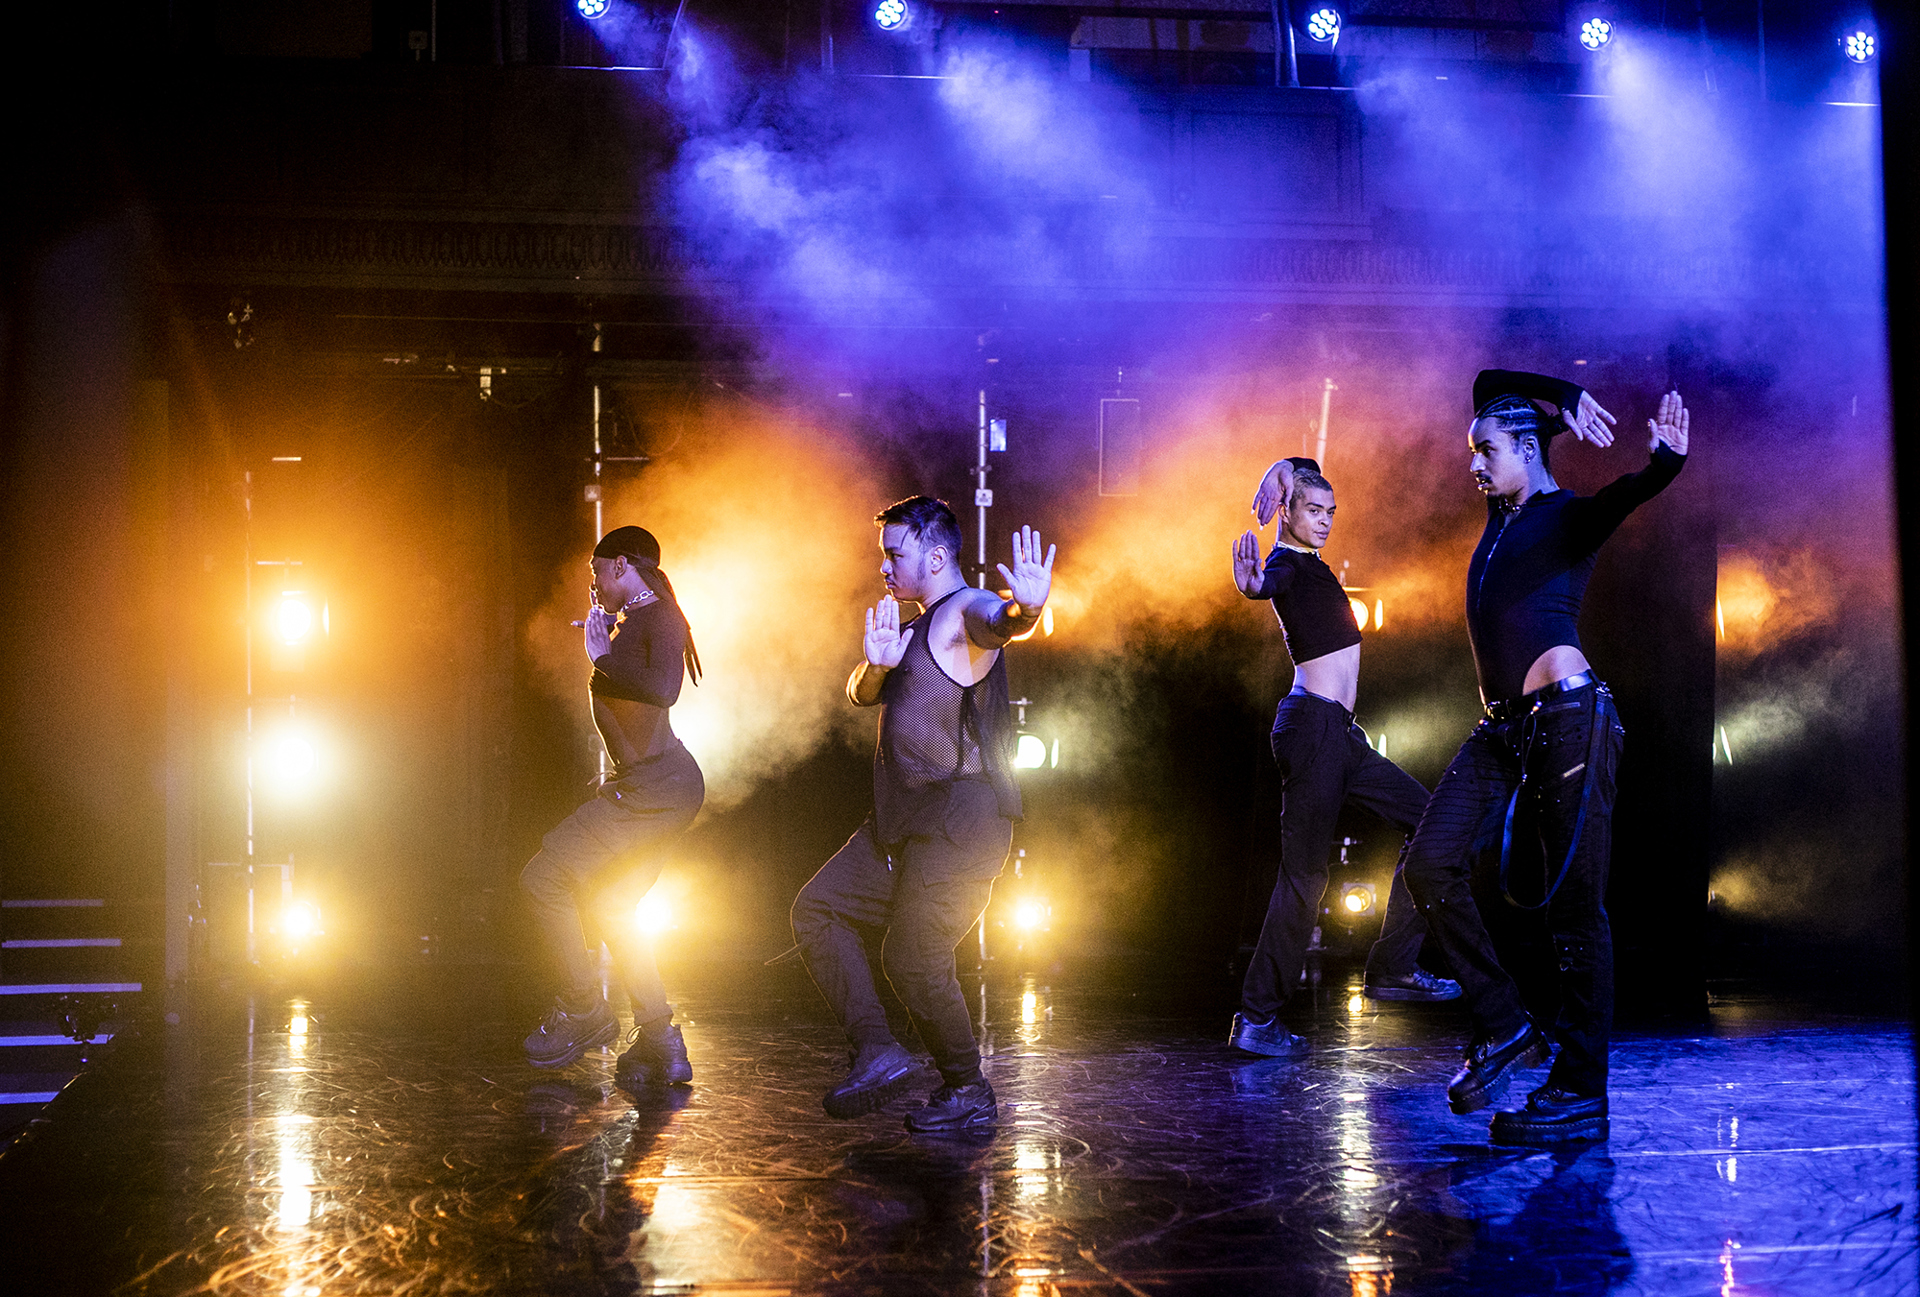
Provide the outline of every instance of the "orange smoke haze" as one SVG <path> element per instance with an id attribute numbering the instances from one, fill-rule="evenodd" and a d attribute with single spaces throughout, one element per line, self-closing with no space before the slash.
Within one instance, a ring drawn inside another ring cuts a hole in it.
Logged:
<path id="1" fill-rule="evenodd" d="M 684 689 L 672 723 L 702 764 L 715 808 L 738 802 L 759 781 L 799 762 L 832 734 L 867 743 L 873 719 L 844 703 L 843 680 L 858 657 L 861 612 L 881 593 L 871 513 L 890 496 L 865 469 L 859 447 L 739 399 L 716 396 L 689 409 L 686 432 L 607 502 L 606 527 L 637 523 L 654 531 L 700 650 L 708 682 Z M 1048 500 L 1043 507 L 1060 548 L 1053 596 L 1057 650 L 1122 657 L 1132 648 L 1226 618 L 1272 641 L 1272 652 L 1247 655 L 1242 674 L 1252 697 L 1286 686 L 1271 612 L 1244 599 L 1232 585 L 1230 549 L 1234 537 L 1255 525 L 1249 506 L 1259 476 L 1276 457 L 1300 452 L 1307 431 L 1291 412 L 1299 385 L 1234 377 L 1156 413 L 1137 496 Z M 1325 556 L 1373 608 L 1384 604 L 1387 635 L 1457 622 L 1464 568 L 1481 511 L 1464 471 L 1434 455 L 1452 429 L 1364 423 L 1336 400 L 1326 462 L 1340 510 Z M 571 706 L 583 753 L 595 750 L 583 698 L 587 669 L 575 620 L 587 608 L 585 537 L 525 633 L 529 652 L 551 692 Z M 1103 670 L 1080 685 L 1057 680 L 1046 709 L 1049 729 L 1082 761 L 1097 764 L 1118 733 L 1130 688 L 1127 672 Z"/>
<path id="2" fill-rule="evenodd" d="M 1100 500 L 1087 528 L 1069 537 L 1056 602 L 1077 643 L 1115 650 L 1142 633 L 1196 626 L 1221 616 L 1245 615 L 1245 601 L 1232 584 L 1230 549 L 1234 537 L 1257 526 L 1249 507 L 1260 475 L 1277 458 L 1302 452 L 1300 422 L 1275 411 L 1286 404 L 1265 391 L 1243 390 L 1208 395 L 1165 413 L 1142 469 L 1139 496 Z M 1348 423 L 1336 397 L 1325 467 L 1337 495 L 1337 519 L 1323 556 L 1372 609 L 1382 602 L 1389 633 L 1460 618 L 1460 583 L 1478 524 L 1477 500 L 1463 470 L 1451 477 L 1433 470 L 1434 441 L 1425 428 Z M 1276 524 L 1260 531 L 1263 550 L 1275 540 Z M 1410 461 L 1421 465 L 1416 476 L 1405 471 Z"/>
<path id="3" fill-rule="evenodd" d="M 873 719 L 846 704 L 842 686 L 860 651 L 862 609 L 881 594 L 873 513 L 884 500 L 849 449 L 818 429 L 790 424 L 740 401 L 718 399 L 690 412 L 686 432 L 629 486 L 609 494 L 605 526 L 644 525 L 661 541 L 663 563 L 689 620 L 706 675 L 701 687 L 685 686 L 671 723 L 703 767 L 711 807 L 740 801 L 758 779 L 800 760 L 838 726 L 866 734 Z M 588 672 L 580 631 L 570 625 L 588 606 L 586 561 L 591 547 L 583 540 L 575 559 L 559 573 L 549 602 L 525 629 L 528 650 L 555 696 L 573 702 L 583 744 L 594 741 L 584 701 Z"/>
<path id="4" fill-rule="evenodd" d="M 1719 559 L 1717 581 L 1717 636 L 1722 662 L 1745 663 L 1766 649 L 1833 621 L 1841 601 L 1832 574 L 1810 551 L 1801 549 L 1779 554 L 1761 554 L 1743 550 L 1724 550 Z"/>

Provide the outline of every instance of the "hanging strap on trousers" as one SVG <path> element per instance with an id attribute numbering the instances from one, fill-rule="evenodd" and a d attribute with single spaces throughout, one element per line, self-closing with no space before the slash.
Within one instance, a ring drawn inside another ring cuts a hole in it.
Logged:
<path id="1" fill-rule="evenodd" d="M 1605 735 L 1603 731 L 1602 700 L 1612 697 L 1605 685 L 1595 682 L 1589 708 L 1589 742 L 1579 807 L 1565 856 L 1557 875 L 1539 903 L 1530 905 L 1515 899 L 1509 881 L 1514 822 L 1519 803 L 1528 781 L 1528 766 L 1532 745 L 1537 733 L 1539 713 L 1547 700 L 1541 699 L 1528 711 L 1522 724 L 1520 751 L 1521 777 L 1505 809 L 1498 874 L 1503 897 L 1508 904 L 1525 911 L 1538 911 L 1547 907 L 1565 880 L 1579 847 Z"/>

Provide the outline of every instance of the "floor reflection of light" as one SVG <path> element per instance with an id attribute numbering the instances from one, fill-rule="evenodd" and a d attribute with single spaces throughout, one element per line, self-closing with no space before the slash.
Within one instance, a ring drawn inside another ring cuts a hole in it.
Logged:
<path id="1" fill-rule="evenodd" d="M 1349 998 L 1347 1006 L 1349 1014 L 1358 1015 L 1365 1011 L 1365 997 L 1361 994 L 1354 994 Z"/>
<path id="2" fill-rule="evenodd" d="M 1722 1268 L 1722 1281 L 1719 1291 L 1722 1297 L 1733 1297 L 1737 1289 L 1733 1266 L 1733 1253 L 1741 1245 L 1730 1239 L 1725 1241 L 1725 1245 L 1719 1258 Z"/>
<path id="3" fill-rule="evenodd" d="M 1341 1216 L 1347 1225 L 1356 1230 L 1364 1230 L 1374 1216 L 1376 1191 L 1382 1186 L 1382 1179 L 1373 1166 L 1372 1120 L 1362 1072 L 1349 1055 L 1344 1061 L 1342 1083 L 1352 1088 L 1340 1092 L 1341 1105 L 1334 1111 L 1338 1145 L 1343 1156 L 1338 1187 Z M 1350 1269 L 1355 1268 L 1355 1262 L 1364 1260 L 1377 1269 L 1373 1262 L 1385 1263 L 1387 1258 L 1350 1258 Z"/>
<path id="4" fill-rule="evenodd" d="M 701 1211 L 701 1201 L 684 1182 L 685 1168 L 669 1156 L 660 1169 L 660 1176 L 653 1194 L 653 1212 L 646 1217 L 656 1230 L 698 1230 L 709 1223 Z"/>
<path id="5" fill-rule="evenodd" d="M 1013 1166 L 1015 1187 L 1021 1198 L 1036 1198 L 1048 1192 L 1053 1182 L 1053 1172 L 1058 1170 L 1060 1163 L 1058 1149 L 1052 1146 L 1022 1139 L 1016 1146 Z"/>
<path id="6" fill-rule="evenodd" d="M 1367 1097 L 1363 1094 L 1350 1092 L 1341 1096 L 1344 1103 L 1352 1106 L 1344 1107 L 1339 1111 L 1336 1119 L 1338 1127 L 1340 1146 L 1343 1152 L 1356 1157 L 1369 1157 L 1372 1151 L 1370 1116 L 1362 1105 Z"/>
<path id="7" fill-rule="evenodd" d="M 1021 1020 L 1023 1024 L 1031 1025 L 1037 1021 L 1038 1004 L 1037 995 L 1032 991 L 1027 991 L 1022 994 L 1021 1007 Z"/>
<path id="8" fill-rule="evenodd" d="M 1393 1271 L 1387 1267 L 1390 1263 L 1388 1258 L 1372 1257 L 1350 1257 L 1348 1261 L 1350 1269 L 1350 1287 L 1351 1297 L 1389 1297 L 1393 1290 Z"/>
<path id="9" fill-rule="evenodd" d="M 300 1059 L 306 1056 L 307 1037 L 309 1030 L 309 1019 L 304 1002 L 295 1002 L 289 1027 L 289 1058 Z"/>
<path id="10" fill-rule="evenodd" d="M 307 1228 L 313 1213 L 313 1173 L 311 1163 L 293 1154 L 283 1141 L 278 1171 L 280 1194 L 276 1221 L 283 1231 L 302 1232 Z"/>

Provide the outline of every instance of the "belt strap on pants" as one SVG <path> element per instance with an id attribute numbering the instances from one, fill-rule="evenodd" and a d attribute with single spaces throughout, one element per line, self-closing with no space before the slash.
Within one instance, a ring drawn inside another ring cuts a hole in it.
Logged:
<path id="1" fill-rule="evenodd" d="M 1589 746 L 1584 769 L 1580 803 L 1564 859 L 1557 875 L 1539 903 L 1528 905 L 1513 897 L 1509 881 L 1514 822 L 1519 803 L 1527 783 L 1530 752 L 1537 730 L 1539 711 L 1546 698 L 1538 699 L 1526 714 L 1522 726 L 1520 749 L 1521 777 L 1509 799 L 1505 812 L 1498 873 L 1502 894 L 1508 904 L 1525 911 L 1543 910 L 1548 906 L 1566 878 L 1579 847 L 1603 740 L 1598 712 L 1602 697 L 1610 695 L 1604 684 L 1595 682 L 1589 705 Z"/>

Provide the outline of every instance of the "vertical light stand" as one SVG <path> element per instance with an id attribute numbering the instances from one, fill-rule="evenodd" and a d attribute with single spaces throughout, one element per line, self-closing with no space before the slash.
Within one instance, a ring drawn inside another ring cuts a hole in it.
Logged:
<path id="1" fill-rule="evenodd" d="M 978 519 L 978 585 L 984 589 L 988 584 L 987 513 L 993 502 L 993 494 L 987 485 L 989 469 L 988 460 L 988 426 L 986 393 L 983 387 L 978 394 L 978 454 L 976 470 L 977 482 L 975 497 Z"/>
<path id="2" fill-rule="evenodd" d="M 1315 462 L 1319 464 L 1324 474 L 1326 467 L 1326 454 L 1330 413 L 1331 394 L 1339 388 L 1330 377 L 1324 380 L 1322 395 L 1322 407 L 1318 430 Z"/>
<path id="3" fill-rule="evenodd" d="M 589 493 L 594 509 L 594 532 L 592 541 L 595 546 L 605 533 L 604 518 L 603 447 L 603 398 L 601 385 L 596 374 L 592 387 L 592 469 L 593 479 Z M 603 352 L 604 326 L 596 321 L 593 325 L 591 351 L 597 356 Z M 604 744 L 599 744 L 596 756 L 597 770 L 603 781 L 609 771 L 609 760 Z"/>
<path id="4" fill-rule="evenodd" d="M 255 631 L 253 620 L 253 579 L 254 561 L 252 539 L 253 503 L 253 474 L 248 471 L 243 474 L 243 627 L 245 711 L 244 732 L 244 819 L 244 870 L 247 907 L 246 919 L 245 958 L 249 964 L 256 961 L 255 894 L 255 785 L 256 763 L 254 720 L 253 641 Z"/>

